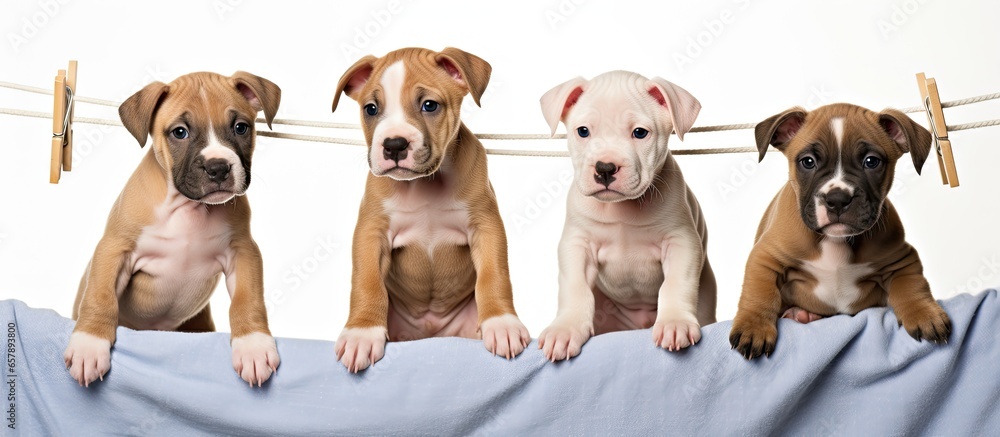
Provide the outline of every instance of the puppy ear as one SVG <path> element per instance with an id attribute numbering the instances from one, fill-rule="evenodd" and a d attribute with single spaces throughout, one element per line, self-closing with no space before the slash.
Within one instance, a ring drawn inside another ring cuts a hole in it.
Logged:
<path id="1" fill-rule="evenodd" d="M 156 81 L 147 85 L 124 101 L 118 108 L 120 118 L 125 128 L 133 135 L 140 145 L 140 147 L 144 147 L 151 127 L 155 111 L 163 97 L 167 93 L 169 86 L 161 82 Z"/>
<path id="2" fill-rule="evenodd" d="M 903 153 L 909 152 L 918 175 L 920 174 L 922 167 L 930 152 L 932 137 L 930 132 L 900 111 L 893 109 L 887 109 L 879 113 L 879 124 L 888 135 L 900 148 Z"/>
<path id="3" fill-rule="evenodd" d="M 435 61 L 454 79 L 469 90 L 477 106 L 481 106 L 480 99 L 489 81 L 492 69 L 489 63 L 476 56 L 453 47 L 447 47 L 435 57 Z"/>
<path id="4" fill-rule="evenodd" d="M 582 77 L 576 77 L 551 89 L 542 96 L 540 100 L 541 108 L 544 117 L 551 129 L 551 134 L 554 135 L 560 121 L 565 121 L 565 118 L 569 111 L 577 102 L 583 91 L 583 86 L 588 81 Z"/>
<path id="5" fill-rule="evenodd" d="M 371 55 L 366 55 L 349 68 L 340 79 L 338 83 L 332 105 L 332 113 L 336 110 L 342 93 L 357 101 L 358 92 L 362 89 L 369 79 L 373 70 L 373 66 L 377 58 Z"/>
<path id="6" fill-rule="evenodd" d="M 800 107 L 793 107 L 783 112 L 770 117 L 759 123 L 755 127 L 755 134 L 759 156 L 759 161 L 762 161 L 767 151 L 769 145 L 783 151 L 786 144 L 795 136 L 802 126 L 807 113 L 806 110 Z"/>
<path id="7" fill-rule="evenodd" d="M 690 130 L 701 108 L 700 102 L 686 90 L 660 77 L 651 78 L 646 90 L 660 105 L 665 107 L 670 114 L 673 128 L 679 139 L 683 141 L 683 135 Z"/>
<path id="8" fill-rule="evenodd" d="M 236 87 L 256 111 L 263 110 L 268 127 L 270 127 L 280 103 L 281 91 L 279 87 L 271 81 L 244 71 L 238 71 L 231 76 L 235 80 Z"/>

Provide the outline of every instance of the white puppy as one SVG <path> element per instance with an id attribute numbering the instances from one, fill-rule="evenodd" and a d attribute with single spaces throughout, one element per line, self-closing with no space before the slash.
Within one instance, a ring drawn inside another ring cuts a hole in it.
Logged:
<path id="1" fill-rule="evenodd" d="M 582 346 L 593 334 L 652 327 L 653 341 L 666 350 L 680 350 L 700 340 L 700 325 L 715 323 L 716 283 L 706 255 L 706 225 L 700 206 L 684 181 L 667 145 L 672 130 L 681 138 L 690 129 L 700 109 L 700 103 L 685 90 L 661 78 L 648 79 L 632 72 L 613 71 L 591 79 L 575 78 L 550 90 L 541 99 L 542 111 L 554 134 L 560 120 L 567 128 L 568 145 L 575 172 L 574 189 L 569 189 L 566 222 L 559 246 L 559 301 L 557 317 L 538 339 L 549 361 L 567 359 L 579 354 Z"/>

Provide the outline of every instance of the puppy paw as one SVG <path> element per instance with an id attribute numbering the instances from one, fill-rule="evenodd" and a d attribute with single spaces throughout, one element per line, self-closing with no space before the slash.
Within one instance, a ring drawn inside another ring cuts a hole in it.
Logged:
<path id="1" fill-rule="evenodd" d="M 678 351 L 695 344 L 701 339 L 700 326 L 696 321 L 689 318 L 674 318 L 655 322 L 652 329 L 652 333 L 654 344 L 669 351 Z"/>
<path id="2" fill-rule="evenodd" d="M 509 359 L 520 354 L 530 342 L 530 336 L 526 328 L 513 313 L 489 318 L 481 323 L 480 330 L 485 348 L 496 356 L 498 355 Z"/>
<path id="3" fill-rule="evenodd" d="M 915 308 L 904 311 L 896 310 L 896 314 L 900 323 L 915 340 L 925 339 L 935 343 L 947 343 L 951 329 L 951 323 L 949 318 L 945 312 L 937 302 L 931 302 L 925 305 L 914 305 Z"/>
<path id="4" fill-rule="evenodd" d="M 790 307 L 782 314 L 781 318 L 789 319 L 805 324 L 824 318 L 824 316 L 810 312 L 798 307 Z"/>
<path id="5" fill-rule="evenodd" d="M 539 347 L 549 361 L 554 362 L 560 360 L 565 360 L 577 356 L 581 351 L 583 345 L 593 334 L 593 328 L 589 325 L 585 323 L 578 323 L 556 320 L 540 334 L 538 341 Z"/>
<path id="6" fill-rule="evenodd" d="M 71 377 L 81 385 L 89 387 L 89 383 L 99 379 L 103 381 L 103 376 L 110 370 L 110 354 L 111 344 L 109 340 L 79 331 L 71 334 L 69 343 L 64 353 L 64 361 Z"/>
<path id="7" fill-rule="evenodd" d="M 729 338 L 732 348 L 736 350 L 749 361 L 762 355 L 769 356 L 774 350 L 777 337 L 777 327 L 775 321 L 759 320 L 754 320 L 750 321 L 740 318 L 738 314 L 734 321 Z"/>
<path id="8" fill-rule="evenodd" d="M 367 368 L 384 357 L 384 351 L 387 338 L 387 327 L 376 326 L 368 328 L 345 328 L 336 342 L 335 348 L 338 360 L 351 372 L 356 373 Z"/>
<path id="9" fill-rule="evenodd" d="M 255 332 L 242 336 L 231 339 L 232 354 L 232 363 L 235 370 L 244 381 L 248 382 L 251 387 L 255 384 L 259 387 L 267 380 L 280 364 L 280 360 L 278 355 L 274 338 L 270 335 L 259 332 Z"/>

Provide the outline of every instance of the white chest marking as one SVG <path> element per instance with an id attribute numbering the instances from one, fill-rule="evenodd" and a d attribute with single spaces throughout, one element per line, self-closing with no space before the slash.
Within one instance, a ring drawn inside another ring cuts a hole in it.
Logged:
<path id="1" fill-rule="evenodd" d="M 468 210 L 466 205 L 453 199 L 428 199 L 423 196 L 411 194 L 399 194 L 383 201 L 383 206 L 389 217 L 388 239 L 392 248 L 416 245 L 423 246 L 431 256 L 438 245 L 469 245 L 469 223 Z"/>
<path id="2" fill-rule="evenodd" d="M 861 291 L 858 286 L 858 280 L 863 277 L 874 272 L 869 264 L 857 264 L 850 262 L 853 254 L 850 247 L 843 238 L 827 237 L 821 243 L 821 255 L 816 259 L 803 262 L 801 268 L 817 280 L 817 285 L 813 292 L 818 299 L 826 303 L 841 313 L 849 313 L 851 305 L 861 297 Z"/>
<path id="3" fill-rule="evenodd" d="M 155 221 L 142 230 L 131 256 L 131 267 L 127 273 L 134 274 L 140 271 L 152 276 L 156 293 L 169 293 L 169 297 L 164 298 L 164 305 L 174 305 L 193 300 L 192 304 L 201 303 L 198 294 L 203 292 L 206 281 L 224 271 L 230 276 L 234 252 L 230 247 L 230 228 L 224 207 L 211 208 L 204 204 L 190 200 L 179 194 L 173 187 L 169 187 L 166 200 L 154 210 Z"/>
<path id="4" fill-rule="evenodd" d="M 655 220 L 648 220 L 632 209 L 626 209 L 624 204 L 599 204 L 595 209 L 589 200 L 581 203 L 572 202 L 569 206 L 573 226 L 581 230 L 592 251 L 591 264 L 586 269 L 596 271 L 597 285 L 605 294 L 617 302 L 625 304 L 645 303 L 655 305 L 659 289 L 664 280 L 664 270 L 671 270 L 666 258 L 666 252 L 669 242 L 668 231 L 657 225 L 650 225 L 648 221 L 659 223 L 672 222 L 670 217 L 660 217 Z"/>

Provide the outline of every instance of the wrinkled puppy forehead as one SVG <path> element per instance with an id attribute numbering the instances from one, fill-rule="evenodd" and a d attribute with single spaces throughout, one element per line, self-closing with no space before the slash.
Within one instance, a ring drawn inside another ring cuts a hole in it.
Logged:
<path id="1" fill-rule="evenodd" d="M 655 97 L 650 94 L 650 79 L 634 72 L 622 71 L 612 71 L 598 75 L 583 85 L 583 89 L 576 102 L 567 114 L 567 121 L 579 120 L 591 117 L 604 117 L 617 120 L 627 115 L 646 114 L 654 114 L 657 104 Z"/>
<path id="2" fill-rule="evenodd" d="M 185 115 L 190 123 L 196 122 L 229 125 L 234 115 L 240 115 L 248 122 L 254 122 L 257 112 L 239 90 L 233 78 L 210 72 L 200 72 L 182 76 L 169 83 L 167 92 L 163 97 L 155 118 L 158 123 L 172 124 Z"/>
<path id="3" fill-rule="evenodd" d="M 421 48 L 406 48 L 393 51 L 378 59 L 373 64 L 371 78 L 381 78 L 387 69 L 398 64 L 402 64 L 404 78 L 407 84 L 415 86 L 442 88 L 446 91 L 453 91 L 460 94 L 465 90 L 457 83 L 451 79 L 449 75 L 438 63 L 436 59 L 439 53 L 432 50 Z M 368 80 L 362 92 L 366 94 L 382 86 L 382 80 Z"/>
<path id="4" fill-rule="evenodd" d="M 643 103 L 655 104 L 655 100 L 648 92 L 649 79 L 637 73 L 619 70 L 604 73 L 593 78 L 585 85 L 579 101 L 583 103 L 594 103 L 617 98 L 634 104 Z"/>
<path id="5" fill-rule="evenodd" d="M 860 106 L 844 103 L 825 105 L 808 113 L 804 121 L 801 134 L 793 138 L 793 144 L 797 143 L 801 146 L 806 146 L 819 141 L 836 146 L 839 139 L 845 147 L 858 145 L 861 141 L 870 144 L 888 148 L 887 153 L 899 152 L 895 144 L 885 131 L 880 124 L 880 114 Z"/>

